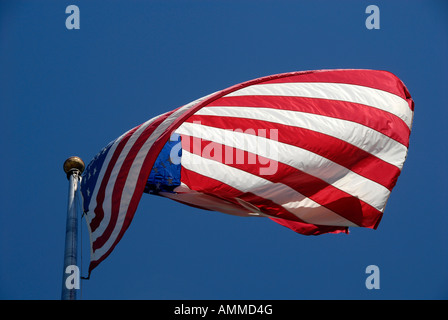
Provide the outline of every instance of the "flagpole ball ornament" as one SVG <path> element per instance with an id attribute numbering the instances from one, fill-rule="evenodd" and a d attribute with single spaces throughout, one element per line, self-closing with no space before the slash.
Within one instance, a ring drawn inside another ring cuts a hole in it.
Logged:
<path id="1" fill-rule="evenodd" d="M 76 156 L 72 156 L 65 160 L 63 167 L 64 171 L 67 175 L 68 180 L 69 178 L 75 171 L 79 171 L 79 175 L 80 174 L 84 171 L 85 167 L 85 165 L 82 159 Z"/>

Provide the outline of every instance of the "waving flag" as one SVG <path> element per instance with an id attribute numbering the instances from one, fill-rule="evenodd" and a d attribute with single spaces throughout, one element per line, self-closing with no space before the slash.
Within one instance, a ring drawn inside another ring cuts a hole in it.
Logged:
<path id="1" fill-rule="evenodd" d="M 414 104 L 406 87 L 397 77 L 386 71 L 364 70 L 320 70 L 281 74 L 255 79 L 212 94 L 154 118 L 127 132 L 107 145 L 90 163 L 84 173 L 81 185 L 84 210 L 89 227 L 91 243 L 91 259 L 89 273 L 112 252 L 131 222 L 143 193 L 156 194 L 198 208 L 241 216 L 257 216 L 266 217 L 301 234 L 310 235 L 329 233 L 348 232 L 348 227 L 363 227 L 376 229 L 382 217 L 386 203 L 401 171 L 407 154 L 412 123 Z"/>

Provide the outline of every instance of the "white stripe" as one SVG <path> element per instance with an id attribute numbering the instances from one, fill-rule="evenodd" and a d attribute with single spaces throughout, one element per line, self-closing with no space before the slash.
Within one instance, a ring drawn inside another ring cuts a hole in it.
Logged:
<path id="1" fill-rule="evenodd" d="M 96 201 L 97 195 L 101 185 L 102 180 L 106 171 L 111 158 L 115 152 L 116 148 L 121 140 L 129 131 L 127 131 L 115 140 L 112 145 L 109 149 L 107 154 L 104 160 L 99 174 L 97 178 L 97 181 L 92 194 L 88 209 L 88 214 L 85 215 L 87 223 L 89 234 L 90 244 L 90 251 L 91 261 L 96 260 L 95 256 L 93 252 L 93 246 L 92 231 L 90 225 L 92 221 L 96 215 L 94 211 L 97 205 Z"/>
<path id="2" fill-rule="evenodd" d="M 413 113 L 406 100 L 394 94 L 381 90 L 358 85 L 338 83 L 309 83 L 277 83 L 253 85 L 236 91 L 225 96 L 227 97 L 234 96 L 257 95 L 282 96 L 292 96 L 338 100 L 362 104 L 383 110 L 391 113 L 402 119 L 411 129 Z"/>
<path id="3" fill-rule="evenodd" d="M 168 192 L 159 192 L 159 195 L 175 200 L 176 200 L 213 211 L 225 213 L 238 216 L 248 217 L 253 216 L 247 209 L 244 209 L 240 206 L 226 200 L 217 197 L 192 190 L 185 184 L 181 181 L 181 185 L 175 188 L 174 191 L 176 193 Z"/>
<path id="4" fill-rule="evenodd" d="M 95 231 L 91 234 L 92 241 L 94 241 L 103 234 L 109 223 L 110 219 L 110 214 L 112 206 L 112 193 L 114 186 L 122 165 L 128 154 L 135 142 L 144 130 L 149 126 L 157 119 L 163 115 L 163 114 L 149 120 L 140 126 L 130 137 L 126 143 L 119 156 L 112 171 L 108 182 L 106 188 L 105 193 L 105 197 L 103 203 L 104 216 L 100 224 Z M 115 149 L 118 142 L 114 144 Z M 98 182 L 103 181 L 98 178 Z M 103 165 L 102 169 L 107 166 Z M 102 183 L 96 183 L 99 185 Z M 108 158 L 108 163 L 110 160 Z M 96 201 L 94 205 L 96 206 Z M 110 153 L 110 149 L 108 157 Z"/>
<path id="5" fill-rule="evenodd" d="M 243 150 L 286 164 L 320 179 L 349 194 L 362 200 L 382 212 L 390 192 L 387 188 L 373 181 L 359 175 L 344 167 L 308 150 L 262 137 L 242 132 L 236 132 L 208 126 L 185 122 L 176 131 L 176 133 L 193 136 Z"/>
<path id="6" fill-rule="evenodd" d="M 355 122 L 330 117 L 319 115 L 289 110 L 282 110 L 269 108 L 227 107 L 214 106 L 200 109 L 195 115 L 206 115 L 252 119 L 276 123 L 313 130 L 345 141 L 397 167 L 401 170 L 403 165 L 407 149 L 404 145 L 375 130 Z"/>
<path id="7" fill-rule="evenodd" d="M 99 259 L 102 255 L 106 253 L 114 243 L 122 228 L 129 204 L 134 193 L 139 175 L 146 156 L 153 144 L 165 131 L 172 123 L 184 113 L 211 95 L 208 95 L 192 102 L 180 108 L 169 116 L 159 125 L 145 142 L 139 151 L 130 168 L 122 194 L 117 221 L 111 235 L 102 247 L 97 249 L 94 253 L 95 257 L 95 260 Z"/>
<path id="8" fill-rule="evenodd" d="M 181 163 L 185 168 L 229 185 L 243 192 L 250 192 L 262 198 L 270 200 L 283 207 L 307 223 L 326 225 L 347 226 L 358 226 L 353 223 L 322 206 L 289 187 L 281 183 L 273 183 L 267 180 L 242 170 L 228 166 L 217 161 L 207 159 L 183 150 Z"/>
<path id="9" fill-rule="evenodd" d="M 132 129 L 126 132 L 116 139 L 115 139 L 106 156 L 103 162 L 99 175 L 98 175 L 96 184 L 93 191 L 89 205 L 89 211 L 86 217 L 89 225 L 91 221 L 95 216 L 94 210 L 97 205 L 96 201 L 97 195 L 109 163 L 118 145 L 124 136 L 129 133 Z M 153 118 L 141 125 L 143 126 L 148 124 L 164 114 Z"/>

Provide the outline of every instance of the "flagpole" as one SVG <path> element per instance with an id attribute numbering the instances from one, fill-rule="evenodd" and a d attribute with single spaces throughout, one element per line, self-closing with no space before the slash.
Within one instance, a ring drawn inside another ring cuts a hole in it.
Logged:
<path id="1" fill-rule="evenodd" d="M 63 167 L 69 181 L 69 188 L 67 212 L 65 245 L 64 262 L 61 300 L 76 300 L 76 296 L 77 284 L 79 284 L 79 270 L 77 266 L 78 219 L 76 209 L 75 195 L 80 177 L 85 167 L 84 163 L 80 158 L 75 156 L 67 159 L 64 163 Z"/>

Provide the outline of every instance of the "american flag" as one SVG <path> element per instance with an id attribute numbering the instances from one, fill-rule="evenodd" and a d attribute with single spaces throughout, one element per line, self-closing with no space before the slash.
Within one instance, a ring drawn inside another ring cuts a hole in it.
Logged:
<path id="1" fill-rule="evenodd" d="M 263 77 L 242 83 L 199 99 L 179 108 L 156 117 L 125 133 L 105 147 L 90 163 L 83 174 L 81 185 L 83 206 L 90 232 L 91 254 L 89 273 L 111 253 L 131 223 L 143 192 L 154 193 L 194 207 L 241 216 L 255 216 L 266 217 L 301 234 L 348 233 L 348 227 L 363 227 L 376 229 L 382 217 L 386 203 L 402 169 L 407 154 L 413 117 L 414 103 L 407 89 L 400 79 L 387 71 L 345 69 L 293 72 Z"/>

